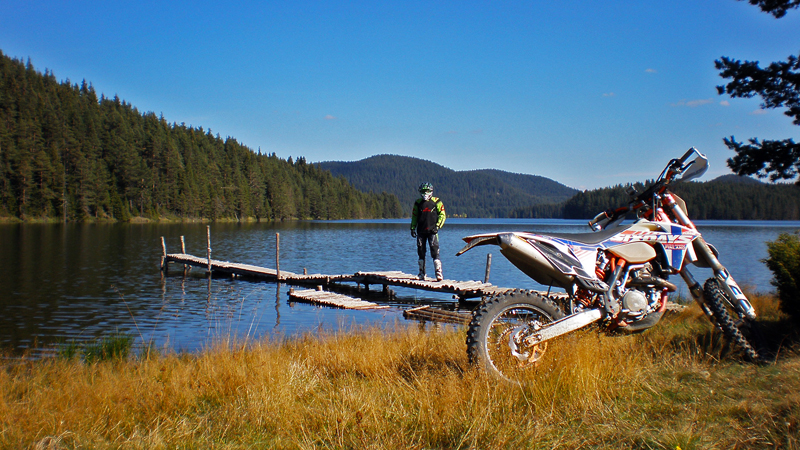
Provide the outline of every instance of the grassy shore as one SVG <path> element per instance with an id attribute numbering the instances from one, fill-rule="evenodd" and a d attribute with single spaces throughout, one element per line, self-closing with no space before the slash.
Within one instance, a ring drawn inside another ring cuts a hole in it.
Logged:
<path id="1" fill-rule="evenodd" d="M 240 343 L 221 342 L 199 354 L 152 354 L 87 363 L 76 357 L 7 363 L 0 372 L 0 445 L 4 448 L 386 448 L 406 449 L 449 448 L 652 448 L 657 449 L 800 448 L 800 356 L 797 337 L 769 298 L 755 298 L 775 362 L 763 365 L 745 364 L 732 354 L 696 307 L 666 317 L 658 327 L 636 336 L 609 336 L 592 331 L 579 332 L 550 345 L 546 360 L 521 387 L 503 383 L 472 368 L 465 357 L 465 330 L 408 328 L 389 333 L 374 330 L 286 340 Z"/>

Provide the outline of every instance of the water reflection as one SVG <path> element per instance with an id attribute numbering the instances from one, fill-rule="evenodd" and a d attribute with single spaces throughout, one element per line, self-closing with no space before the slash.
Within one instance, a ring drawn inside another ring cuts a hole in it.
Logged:
<path id="1" fill-rule="evenodd" d="M 403 321 L 400 306 L 430 300 L 453 303 L 451 295 L 397 288 L 396 308 L 377 311 L 346 311 L 289 302 L 286 285 L 207 276 L 204 269 L 172 266 L 166 277 L 160 271 L 162 235 L 169 253 L 179 252 L 184 245 L 187 253 L 205 257 L 207 248 L 207 229 L 205 224 L 68 224 L 64 225 L 0 224 L 0 293 L 0 346 L 18 351 L 36 346 L 44 347 L 60 340 L 96 338 L 116 331 L 127 332 L 158 347 L 194 351 L 231 335 L 247 339 L 340 329 L 356 325 L 392 326 Z M 280 233 L 280 269 L 300 273 L 353 273 L 364 270 L 399 270 L 416 273 L 416 249 L 406 220 L 387 221 L 299 222 L 273 224 L 211 224 L 213 258 L 275 268 L 276 233 Z M 508 263 L 494 247 L 480 247 L 457 258 L 453 255 L 462 247 L 462 236 L 500 230 L 520 230 L 550 232 L 587 232 L 583 221 L 480 220 L 450 219 L 440 236 L 445 278 L 464 280 L 484 280 L 487 253 L 494 252 L 490 280 L 494 285 L 532 289 L 542 288 Z M 770 273 L 759 260 L 767 256 L 764 241 L 774 240 L 780 232 L 790 232 L 800 228 L 800 222 L 761 223 L 713 222 L 699 224 L 707 240 L 720 249 L 723 261 L 739 281 L 763 291 L 771 290 Z M 710 276 L 696 269 L 698 281 Z"/>

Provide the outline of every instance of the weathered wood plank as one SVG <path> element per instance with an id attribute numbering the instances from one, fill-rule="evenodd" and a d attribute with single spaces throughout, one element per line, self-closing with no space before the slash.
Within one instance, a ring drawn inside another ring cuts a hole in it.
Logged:
<path id="1" fill-rule="evenodd" d="M 425 306 L 408 309 L 403 312 L 404 319 L 427 320 L 439 322 L 444 322 L 462 324 L 467 324 L 471 319 L 471 314 L 468 312 L 463 312 L 449 311 L 431 307 L 429 304 Z"/>
<path id="2" fill-rule="evenodd" d="M 390 307 L 339 294 L 323 291 L 309 289 L 307 290 L 293 290 L 289 292 L 289 296 L 293 299 L 315 304 L 319 304 L 329 306 L 333 306 L 346 309 L 355 309 L 359 310 L 370 309 L 385 309 Z"/>
<path id="3" fill-rule="evenodd" d="M 212 272 L 228 273 L 248 277 L 265 279 L 269 281 L 279 281 L 300 284 L 329 285 L 333 283 L 354 282 L 364 284 L 388 285 L 457 294 L 461 298 L 488 296 L 507 291 L 509 288 L 501 288 L 491 284 L 472 280 L 467 281 L 449 280 L 436 281 L 433 279 L 419 280 L 416 275 L 408 274 L 401 271 L 360 271 L 353 274 L 298 274 L 282 270 L 278 273 L 275 269 L 212 259 L 202 258 L 183 253 L 178 254 L 167 254 L 164 258 L 165 264 L 171 262 L 205 268 L 210 268 Z"/>

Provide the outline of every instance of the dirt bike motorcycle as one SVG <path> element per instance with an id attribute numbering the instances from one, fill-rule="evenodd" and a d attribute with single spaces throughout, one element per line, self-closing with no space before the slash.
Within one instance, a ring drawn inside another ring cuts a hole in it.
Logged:
<path id="1" fill-rule="evenodd" d="M 672 159 L 653 184 L 640 193 L 629 187 L 631 202 L 626 206 L 601 212 L 588 223 L 595 232 L 576 234 L 550 234 L 526 232 L 501 232 L 463 237 L 466 245 L 457 255 L 481 245 L 498 245 L 504 257 L 528 276 L 544 286 L 564 288 L 566 295 L 552 296 L 532 291 L 511 291 L 485 299 L 473 312 L 467 335 L 467 347 L 470 361 L 512 381 L 542 360 L 550 340 L 598 322 L 605 331 L 641 332 L 656 325 L 664 315 L 669 294 L 677 289 L 668 277 L 678 274 L 686 283 L 692 296 L 712 322 L 753 361 L 760 360 L 749 330 L 757 314 L 742 290 L 719 260 L 717 250 L 706 242 L 688 216 L 685 202 L 668 189 L 673 183 L 694 179 L 704 174 L 708 166 L 707 158 L 692 147 L 680 159 Z M 701 286 L 687 269 L 691 265 L 713 269 L 714 275 Z M 634 223 L 622 225 L 623 220 L 633 213 L 637 219 Z"/>

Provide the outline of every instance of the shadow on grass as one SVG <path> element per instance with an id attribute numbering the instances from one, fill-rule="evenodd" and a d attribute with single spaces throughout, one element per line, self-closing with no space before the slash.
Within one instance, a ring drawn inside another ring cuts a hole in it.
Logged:
<path id="1" fill-rule="evenodd" d="M 757 350 L 763 359 L 762 363 L 773 363 L 783 358 L 795 357 L 800 354 L 800 333 L 797 329 L 796 323 L 788 319 L 781 319 L 777 320 L 756 320 L 754 329 L 745 333 L 751 343 Z M 671 335 L 665 343 L 665 347 L 677 352 L 683 352 L 694 355 L 711 357 L 715 359 L 732 358 L 738 358 L 745 359 L 742 351 L 732 346 L 719 329 L 712 326 L 704 327 L 687 327 L 685 331 Z"/>
<path id="2" fill-rule="evenodd" d="M 759 352 L 766 358 L 768 362 L 774 362 L 782 358 L 794 357 L 800 354 L 800 333 L 797 322 L 790 319 L 785 318 L 778 320 L 760 320 L 756 322 L 757 328 L 756 338 L 760 345 Z"/>
<path id="3" fill-rule="evenodd" d="M 456 357 L 449 357 L 442 355 L 416 355 L 412 354 L 404 357 L 401 364 L 398 365 L 397 370 L 398 375 L 408 382 L 412 382 L 422 374 L 428 374 L 453 373 L 462 376 L 473 367 L 466 365 L 464 358 Z"/>

